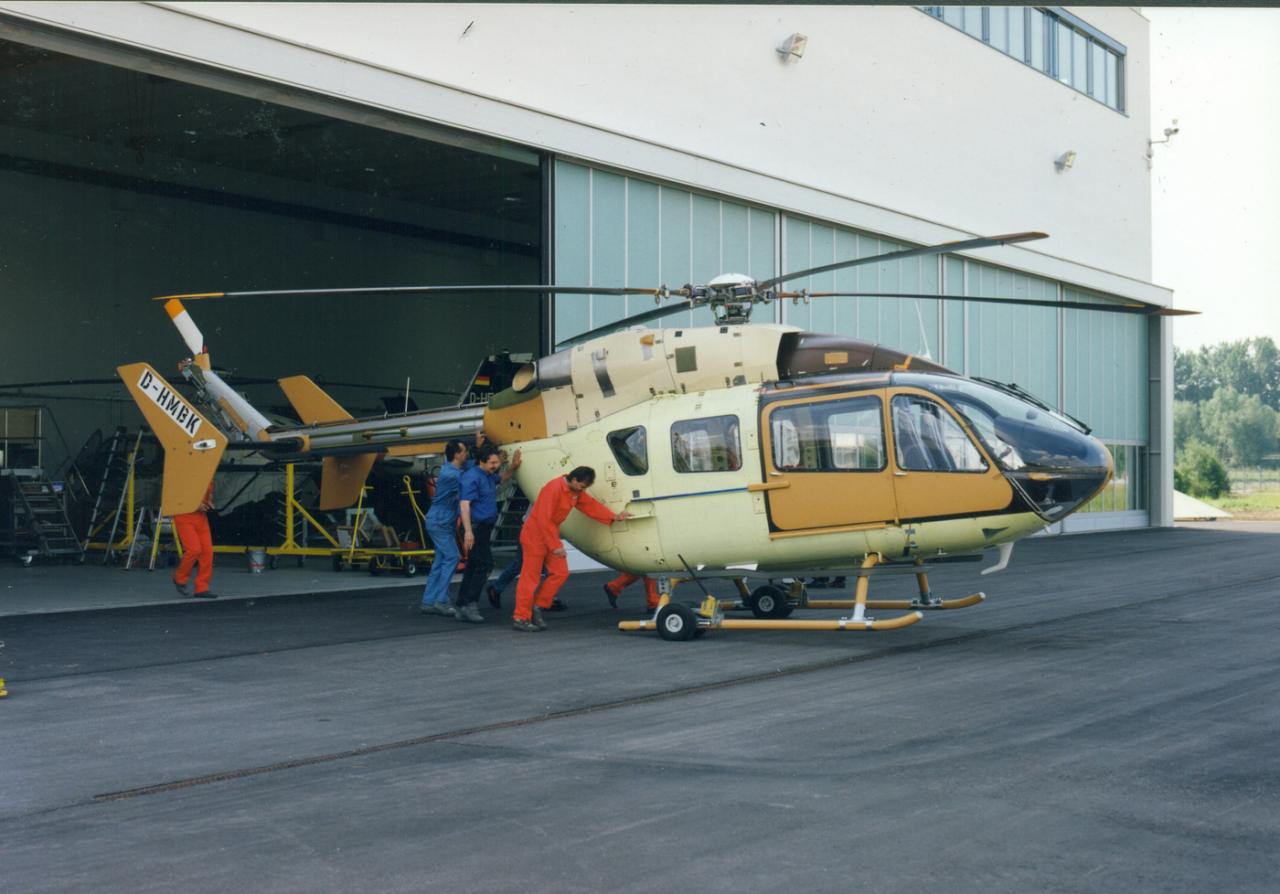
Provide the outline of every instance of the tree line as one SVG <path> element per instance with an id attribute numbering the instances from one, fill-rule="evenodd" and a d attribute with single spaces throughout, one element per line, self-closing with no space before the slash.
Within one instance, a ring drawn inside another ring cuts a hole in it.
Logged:
<path id="1" fill-rule="evenodd" d="M 1258 337 L 1206 346 L 1189 352 L 1174 348 L 1174 393 L 1175 487 L 1198 496 L 1216 497 L 1230 489 L 1225 466 L 1259 466 L 1264 456 L 1276 452 L 1280 401 L 1280 351 L 1270 337 Z"/>

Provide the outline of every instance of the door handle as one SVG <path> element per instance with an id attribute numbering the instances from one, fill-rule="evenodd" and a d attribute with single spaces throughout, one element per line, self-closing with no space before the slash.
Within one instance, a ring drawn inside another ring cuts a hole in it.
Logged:
<path id="1" fill-rule="evenodd" d="M 767 474 L 774 477 L 781 477 L 785 473 L 778 471 L 771 471 Z"/>
<path id="2" fill-rule="evenodd" d="M 905 477 L 909 474 L 905 471 L 897 470 L 892 474 L 896 477 Z"/>

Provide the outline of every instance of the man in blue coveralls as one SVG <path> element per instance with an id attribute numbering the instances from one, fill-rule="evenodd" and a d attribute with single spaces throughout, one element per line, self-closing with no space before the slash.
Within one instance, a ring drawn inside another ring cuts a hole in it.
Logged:
<path id="1" fill-rule="evenodd" d="M 477 447 L 475 453 L 475 465 L 463 472 L 460 499 L 460 514 L 464 531 L 464 545 L 468 552 L 467 564 L 455 603 L 457 620 L 481 624 L 484 620 L 477 606 L 480 593 L 492 568 L 491 542 L 492 532 L 498 517 L 497 489 L 501 482 L 508 480 L 521 463 L 520 450 L 516 451 L 508 468 L 499 474 L 498 470 L 503 460 L 502 454 L 494 445 L 486 443 Z"/>
<path id="2" fill-rule="evenodd" d="M 467 446 L 459 440 L 451 440 L 445 446 L 446 463 L 441 467 L 436 480 L 436 491 L 426 515 L 426 528 L 434 548 L 434 556 L 422 596 L 421 612 L 455 617 L 456 613 L 448 598 L 449 584 L 459 562 L 459 553 L 455 533 L 458 516 L 462 475 L 465 470 L 474 464 L 469 460 Z"/>

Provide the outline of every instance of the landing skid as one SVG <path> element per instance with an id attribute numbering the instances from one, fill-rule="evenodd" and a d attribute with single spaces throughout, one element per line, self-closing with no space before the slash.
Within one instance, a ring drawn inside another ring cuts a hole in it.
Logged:
<path id="1" fill-rule="evenodd" d="M 915 571 L 921 594 L 915 600 L 871 600 L 867 599 L 871 572 L 881 559 L 873 553 L 865 558 L 859 571 L 853 599 L 809 600 L 803 581 L 795 581 L 788 592 L 770 584 L 750 591 L 742 579 L 735 580 L 741 599 L 720 600 L 708 594 L 698 607 L 671 602 L 671 592 L 683 579 L 659 580 L 660 602 L 653 616 L 645 620 L 619 622 L 618 629 L 624 631 L 656 631 L 665 640 L 688 640 L 703 635 L 709 629 L 863 631 L 901 629 L 922 620 L 924 612 L 965 608 L 984 602 L 985 594 L 978 592 L 962 598 L 948 600 L 935 597 L 930 592 L 926 571 Z M 832 619 L 788 619 L 795 609 L 853 609 L 850 616 Z M 725 609 L 748 608 L 757 616 L 753 619 L 726 618 Z M 897 617 L 878 619 L 865 615 L 868 609 L 907 612 Z"/>

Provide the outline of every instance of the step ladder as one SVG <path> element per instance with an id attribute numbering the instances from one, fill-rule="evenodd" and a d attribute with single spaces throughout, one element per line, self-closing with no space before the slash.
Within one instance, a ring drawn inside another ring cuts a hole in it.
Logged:
<path id="1" fill-rule="evenodd" d="M 102 564 L 107 564 L 114 558 L 117 533 L 123 528 L 127 532 L 133 519 L 128 518 L 127 504 L 130 486 L 145 429 L 141 427 L 131 440 L 124 426 L 115 431 L 106 448 L 97 494 L 84 540 L 86 548 L 105 532 Z"/>
<path id="2" fill-rule="evenodd" d="M 182 556 L 182 547 L 172 517 L 161 515 L 158 510 L 154 510 L 144 507 L 138 513 L 126 553 L 124 568 L 129 571 L 136 562 L 140 567 L 143 555 L 148 555 L 147 570 L 154 572 L 162 539 L 167 534 L 171 539 L 178 557 Z"/>
<path id="3" fill-rule="evenodd" d="M 83 557 L 83 548 L 67 516 L 62 496 L 42 474 L 27 477 L 11 476 L 7 478 L 9 502 L 4 533 L 0 538 L 13 554 L 28 565 L 37 557 L 48 558 L 74 556 L 78 559 Z"/>

